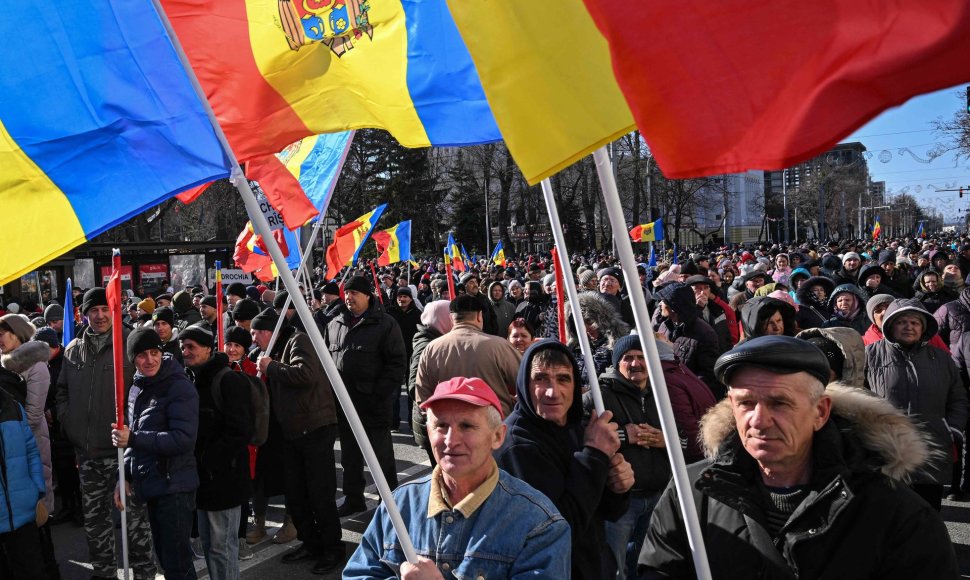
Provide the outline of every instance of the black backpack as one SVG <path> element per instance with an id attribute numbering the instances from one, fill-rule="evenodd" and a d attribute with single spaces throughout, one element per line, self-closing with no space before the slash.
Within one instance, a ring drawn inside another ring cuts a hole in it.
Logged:
<path id="1" fill-rule="evenodd" d="M 221 380 L 227 373 L 234 372 L 245 378 L 249 386 L 252 416 L 253 420 L 253 433 L 249 444 L 258 446 L 264 444 L 268 438 L 270 405 L 268 389 L 261 379 L 244 372 L 235 371 L 225 366 L 214 375 L 212 382 L 212 395 L 216 408 L 222 412 Z"/>

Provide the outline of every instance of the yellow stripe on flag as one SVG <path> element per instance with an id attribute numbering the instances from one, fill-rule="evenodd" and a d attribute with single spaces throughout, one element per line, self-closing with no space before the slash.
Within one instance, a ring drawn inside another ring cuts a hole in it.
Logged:
<path id="1" fill-rule="evenodd" d="M 594 150 L 635 129 L 633 117 L 613 75 L 608 45 L 596 27 L 581 0 L 448 0 L 448 5 L 474 61 L 493 114 L 510 151 L 529 183 L 534 184 L 570 165 Z"/>
<path id="2" fill-rule="evenodd" d="M 0 212 L 0 230 L 3 234 L 3 250 L 0 254 L 0 285 L 13 280 L 86 241 L 86 237 L 75 212 L 68 199 L 50 179 L 20 148 L 0 121 L 0 187 L 4 207 Z"/>

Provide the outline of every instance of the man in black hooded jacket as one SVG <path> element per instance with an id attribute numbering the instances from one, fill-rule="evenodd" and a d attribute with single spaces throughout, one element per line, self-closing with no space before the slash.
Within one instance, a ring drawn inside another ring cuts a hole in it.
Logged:
<path id="1" fill-rule="evenodd" d="M 553 502 L 570 525 L 572 534 L 572 578 L 607 578 L 615 575 L 615 567 L 604 541 L 604 520 L 616 520 L 625 513 L 629 504 L 629 491 L 634 483 L 633 470 L 619 452 L 620 442 L 610 410 L 600 416 L 592 415 L 589 424 L 584 427 L 580 376 L 578 366 L 569 349 L 557 341 L 541 340 L 525 351 L 516 382 L 518 396 L 516 406 L 505 422 L 509 431 L 502 446 L 494 454 L 500 467 L 544 493 Z"/>

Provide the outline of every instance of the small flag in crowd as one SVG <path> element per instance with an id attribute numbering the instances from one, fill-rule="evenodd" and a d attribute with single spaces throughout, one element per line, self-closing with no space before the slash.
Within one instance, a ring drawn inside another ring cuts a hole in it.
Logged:
<path id="1" fill-rule="evenodd" d="M 499 240 L 491 256 L 491 261 L 495 263 L 495 264 L 504 268 L 506 265 L 506 260 L 502 240 Z"/>
<path id="2" fill-rule="evenodd" d="M 662 218 L 653 222 L 634 226 L 629 232 L 633 242 L 637 242 L 660 241 L 664 240 L 664 227 Z"/>

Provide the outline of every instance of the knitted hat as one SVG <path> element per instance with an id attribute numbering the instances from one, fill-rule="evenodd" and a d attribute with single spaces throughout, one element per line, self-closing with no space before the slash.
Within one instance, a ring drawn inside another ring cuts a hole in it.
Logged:
<path id="1" fill-rule="evenodd" d="M 126 345 L 126 352 L 129 360 L 133 360 L 138 354 L 151 349 L 162 350 L 162 342 L 158 334 L 154 329 L 147 327 L 138 327 L 129 334 Z"/>
<path id="2" fill-rule="evenodd" d="M 216 297 L 212 295 L 208 295 L 203 297 L 200 304 L 208 306 L 213 308 L 217 308 Z"/>
<path id="3" fill-rule="evenodd" d="M 580 274 L 578 278 L 579 286 L 585 287 L 591 281 L 595 278 L 595 273 L 591 270 L 587 269 Z"/>
<path id="4" fill-rule="evenodd" d="M 187 291 L 183 290 L 176 293 L 175 294 L 172 299 L 172 305 L 175 312 L 180 315 L 185 313 L 192 308 L 192 297 Z"/>
<path id="5" fill-rule="evenodd" d="M 619 368 L 619 363 L 623 356 L 630 350 L 644 350 L 639 335 L 631 334 L 617 340 L 614 346 L 612 358 L 612 364 L 615 370 Z"/>
<path id="6" fill-rule="evenodd" d="M 340 295 L 340 290 L 338 284 L 335 282 L 329 282 L 324 285 L 322 290 L 323 294 L 326 294 L 338 296 Z"/>
<path id="7" fill-rule="evenodd" d="M 246 297 L 256 302 L 259 302 L 261 294 L 259 290 L 256 286 L 246 286 Z"/>
<path id="8" fill-rule="evenodd" d="M 59 321 L 64 319 L 64 311 L 63 307 L 56 303 L 52 303 L 45 308 L 43 318 L 49 323 L 55 321 Z"/>
<path id="9" fill-rule="evenodd" d="M 19 313 L 20 309 L 20 307 L 18 303 L 14 302 L 10 302 L 6 307 L 9 313 Z"/>
<path id="10" fill-rule="evenodd" d="M 60 344 L 56 331 L 52 328 L 48 327 L 44 327 L 36 330 L 31 340 L 45 343 L 52 348 L 57 348 Z"/>
<path id="11" fill-rule="evenodd" d="M 623 276 L 621 270 L 618 268 L 612 267 L 609 267 L 601 269 L 597 272 L 597 276 L 600 280 L 605 276 L 610 276 L 616 279 L 620 283 L 621 287 L 623 283 Z"/>
<path id="12" fill-rule="evenodd" d="M 163 300 L 167 300 L 171 302 L 173 298 L 172 294 L 166 293 L 162 293 L 164 294 L 159 294 L 156 298 L 156 303 L 159 302 Z"/>
<path id="13" fill-rule="evenodd" d="M 869 320 L 874 322 L 874 312 L 877 307 L 882 304 L 890 304 L 895 298 L 889 294 L 876 294 L 869 299 L 866 304 L 866 310 Z"/>
<path id="14" fill-rule="evenodd" d="M 248 298 L 243 299 L 238 301 L 232 311 L 232 318 L 236 321 L 243 321 L 252 320 L 260 311 L 259 305 L 254 301 Z"/>
<path id="15" fill-rule="evenodd" d="M 555 274 L 549 273 L 551 274 L 547 274 L 543 279 L 542 282 L 544 286 L 549 286 L 555 283 L 556 279 Z"/>
<path id="16" fill-rule="evenodd" d="M 149 297 L 137 303 L 137 307 L 144 312 L 148 314 L 152 314 L 154 312 L 156 305 L 155 301 L 150 297 Z"/>
<path id="17" fill-rule="evenodd" d="M 273 331 L 275 328 L 279 318 L 279 316 L 273 308 L 266 308 L 252 319 L 251 329 L 256 330 L 264 330 Z"/>
<path id="18" fill-rule="evenodd" d="M 101 287 L 94 287 L 85 292 L 82 300 L 81 313 L 86 315 L 89 309 L 96 306 L 108 306 L 105 289 Z"/>
<path id="19" fill-rule="evenodd" d="M 372 283 L 366 276 L 353 276 L 345 283 L 344 290 L 349 292 L 351 290 L 370 295 L 372 291 Z"/>
<path id="20" fill-rule="evenodd" d="M 461 275 L 459 279 L 459 283 L 463 285 L 469 280 L 474 279 L 479 282 L 479 277 L 473 272 L 467 272 Z"/>
<path id="21" fill-rule="evenodd" d="M 414 298 L 409 287 L 403 287 L 398 287 L 396 292 L 396 296 L 407 296 L 412 299 Z"/>
<path id="22" fill-rule="evenodd" d="M 175 318 L 174 311 L 168 307 L 161 307 L 154 310 L 152 314 L 152 321 L 162 321 L 167 323 L 171 326 L 175 326 Z"/>
<path id="23" fill-rule="evenodd" d="M 5 327 L 19 339 L 21 343 L 25 343 L 29 341 L 37 330 L 27 317 L 22 314 L 6 314 L 0 318 L 0 328 Z"/>
<path id="24" fill-rule="evenodd" d="M 227 343 L 232 342 L 241 345 L 244 349 L 248 351 L 252 344 L 252 338 L 251 333 L 238 326 L 231 326 L 226 330 L 225 337 L 225 342 Z"/>
<path id="25" fill-rule="evenodd" d="M 226 295 L 239 296 L 237 297 L 243 298 L 247 297 L 247 290 L 245 285 L 240 282 L 232 282 L 226 289 Z"/>
<path id="26" fill-rule="evenodd" d="M 215 348 L 215 338 L 208 324 L 203 322 L 199 322 L 188 327 L 180 331 L 179 336 L 180 340 L 190 339 L 202 346 L 211 348 Z"/>
<path id="27" fill-rule="evenodd" d="M 862 260 L 861 256 L 858 253 L 854 252 L 847 252 L 842 256 L 842 260 L 843 264 L 850 259 Z"/>
<path id="28" fill-rule="evenodd" d="M 277 309 L 282 309 L 287 300 L 288 296 L 288 292 L 284 290 L 277 293 L 273 300 L 273 307 Z M 295 305 L 292 300 L 289 302 L 288 309 L 295 309 Z"/>

